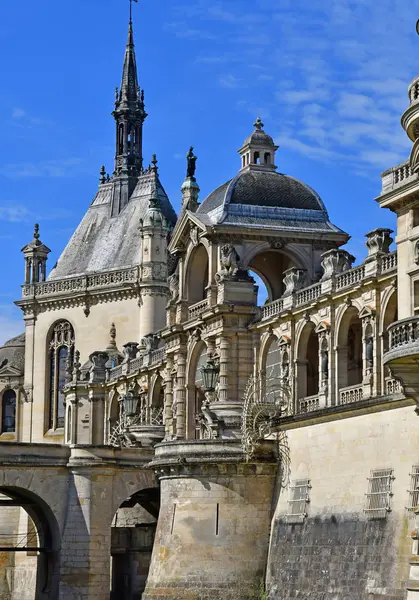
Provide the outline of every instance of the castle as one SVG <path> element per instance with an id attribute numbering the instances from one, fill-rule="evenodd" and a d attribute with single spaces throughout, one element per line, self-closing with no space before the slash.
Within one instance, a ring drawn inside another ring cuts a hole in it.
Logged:
<path id="1" fill-rule="evenodd" d="M 25 332 L 0 347 L 0 600 L 283 600 L 398 600 L 419 598 L 419 501 L 419 442 L 415 428 L 419 399 L 419 76 L 409 85 L 409 104 L 401 122 L 413 145 L 409 160 L 382 173 L 382 192 L 376 202 L 397 214 L 396 251 L 390 251 L 393 231 L 380 227 L 366 234 L 366 258 L 354 268 L 354 257 L 342 248 L 350 236 L 331 222 L 322 199 L 307 185 L 276 170 L 276 145 L 259 118 L 240 149 L 239 171 L 200 203 L 194 148 L 187 154 L 187 176 L 181 188 L 182 210 L 177 216 L 161 183 L 157 160 L 145 167 L 142 148 L 145 100 L 138 83 L 132 24 L 130 20 L 121 87 L 117 90 L 113 114 L 116 124 L 115 170 L 110 177 L 103 168 L 97 194 L 52 271 L 47 276 L 48 249 L 36 225 L 33 238 L 22 250 L 25 268 L 21 300 Z M 259 307 L 254 272 L 265 283 L 270 297 Z"/>

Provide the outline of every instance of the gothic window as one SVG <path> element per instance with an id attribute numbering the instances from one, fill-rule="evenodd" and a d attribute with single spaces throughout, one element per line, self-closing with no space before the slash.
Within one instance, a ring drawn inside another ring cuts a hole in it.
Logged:
<path id="1" fill-rule="evenodd" d="M 1 433 L 11 433 L 15 432 L 16 428 L 16 394 L 14 390 L 8 390 L 3 393 L 2 399 L 1 424 Z"/>
<path id="2" fill-rule="evenodd" d="M 48 423 L 49 429 L 63 428 L 65 419 L 65 405 L 64 388 L 66 384 L 67 375 L 67 371 L 71 370 L 74 351 L 74 332 L 72 326 L 66 321 L 60 321 L 54 326 L 49 347 L 49 416 Z"/>

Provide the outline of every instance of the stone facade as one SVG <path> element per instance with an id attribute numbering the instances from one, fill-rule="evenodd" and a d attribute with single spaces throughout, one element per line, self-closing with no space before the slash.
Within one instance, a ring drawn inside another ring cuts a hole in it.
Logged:
<path id="1" fill-rule="evenodd" d="M 381 227 L 366 233 L 366 257 L 354 267 L 355 258 L 342 248 L 350 236 L 330 222 L 326 207 L 316 192 L 300 181 L 276 171 L 276 144 L 257 118 L 253 131 L 240 148 L 240 171 L 200 203 L 195 154 L 190 148 L 180 216 L 176 215 L 161 183 L 155 155 L 145 168 L 142 149 L 143 125 L 146 118 L 144 94 L 138 85 L 132 25 L 130 21 L 121 88 L 117 91 L 114 114 L 117 128 L 114 175 L 102 169 L 98 193 L 53 270 L 47 278 L 48 248 L 42 241 L 36 224 L 32 241 L 22 249 L 25 266 L 20 306 L 26 333 L 0 347 L 0 600 L 158 600 L 245 600 L 309 598 L 320 600 L 379 598 L 390 600 L 414 599 L 419 592 L 418 549 L 419 442 L 413 427 L 419 404 L 417 361 L 419 354 L 419 216 L 417 150 L 418 80 L 409 87 L 410 106 L 401 120 L 414 145 L 409 162 L 384 172 L 380 205 L 397 213 L 396 251 L 391 249 L 393 231 Z M 256 277 L 266 285 L 268 300 L 258 307 Z"/>

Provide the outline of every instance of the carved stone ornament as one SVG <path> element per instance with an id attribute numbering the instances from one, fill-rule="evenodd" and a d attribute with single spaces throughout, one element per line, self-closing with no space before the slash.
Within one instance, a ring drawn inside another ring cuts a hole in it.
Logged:
<path id="1" fill-rule="evenodd" d="M 190 239 L 194 247 L 198 246 L 199 242 L 198 232 L 198 228 L 196 227 L 192 227 L 190 231 Z"/>
<path id="2" fill-rule="evenodd" d="M 179 295 L 179 287 L 180 283 L 179 272 L 179 263 L 178 263 L 175 270 L 173 274 L 169 276 L 168 280 L 169 288 L 172 300 L 175 301 L 178 299 Z"/>
<path id="3" fill-rule="evenodd" d="M 414 260 L 415 264 L 419 264 L 419 241 L 418 239 L 415 243 L 414 248 Z"/>
<path id="4" fill-rule="evenodd" d="M 148 353 L 158 348 L 159 341 L 159 337 L 153 334 L 149 334 L 149 335 L 144 336 L 141 341 L 141 349 L 143 352 Z"/>
<path id="5" fill-rule="evenodd" d="M 98 382 L 102 382 L 105 380 L 106 370 L 106 364 L 109 359 L 109 355 L 105 352 L 95 352 L 90 355 L 89 359 L 92 364 L 90 371 L 90 383 Z"/>
<path id="6" fill-rule="evenodd" d="M 326 252 L 322 255 L 322 265 L 324 272 L 322 279 L 323 281 L 352 268 L 353 262 L 355 261 L 355 257 L 345 250 L 333 249 Z"/>
<path id="7" fill-rule="evenodd" d="M 137 354 L 138 348 L 138 343 L 134 342 L 129 342 L 123 346 L 124 362 L 135 359 Z"/>
<path id="8" fill-rule="evenodd" d="M 290 296 L 296 291 L 300 289 L 304 286 L 305 280 L 305 276 L 306 272 L 304 269 L 300 269 L 293 267 L 284 271 L 284 275 L 283 282 L 285 286 L 285 291 L 283 296 Z"/>
<path id="9" fill-rule="evenodd" d="M 388 253 L 393 239 L 391 236 L 393 230 L 385 228 L 378 228 L 371 231 L 366 234 L 367 239 L 366 244 L 368 251 L 368 256 L 373 256 L 384 253 Z"/>

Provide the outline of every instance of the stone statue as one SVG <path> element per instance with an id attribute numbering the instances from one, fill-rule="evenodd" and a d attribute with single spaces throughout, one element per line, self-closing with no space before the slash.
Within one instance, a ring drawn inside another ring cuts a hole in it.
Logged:
<path id="1" fill-rule="evenodd" d="M 221 273 L 228 276 L 233 277 L 236 275 L 239 269 L 238 264 L 240 258 L 238 254 L 233 245 L 229 244 L 225 244 L 221 249 L 220 264 L 221 262 Z"/>
<path id="2" fill-rule="evenodd" d="M 169 288 L 171 295 L 171 299 L 174 301 L 178 299 L 179 293 L 179 282 L 180 284 L 179 275 L 179 263 L 173 273 L 173 274 L 168 277 L 168 282 Z"/>
<path id="3" fill-rule="evenodd" d="M 189 178 L 195 180 L 195 176 L 196 166 L 197 157 L 194 155 L 193 150 L 194 148 L 191 146 L 189 151 L 187 155 L 187 178 Z"/>

